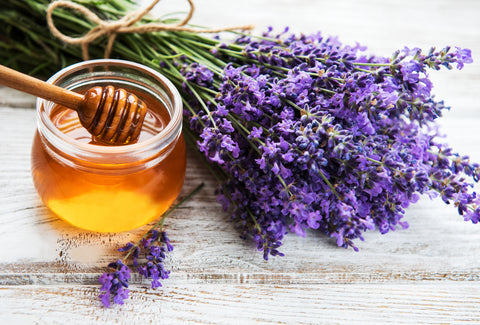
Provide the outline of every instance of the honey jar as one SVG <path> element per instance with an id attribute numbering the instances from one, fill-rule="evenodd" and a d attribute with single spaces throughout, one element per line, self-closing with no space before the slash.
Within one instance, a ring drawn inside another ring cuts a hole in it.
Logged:
<path id="1" fill-rule="evenodd" d="M 186 167 L 185 143 L 182 134 L 182 100 L 174 85 L 160 73 L 143 65 L 127 61 L 106 59 L 86 61 L 68 67 L 53 75 L 47 82 L 81 93 L 90 87 L 111 85 L 134 93 L 146 103 L 148 110 L 138 142 L 118 146 L 106 145 L 96 140 L 81 126 L 76 112 L 42 99 L 37 99 L 36 105 L 37 121 L 37 129 L 33 142 L 31 159 L 33 182 L 40 197 L 47 207 L 59 217 L 77 227 L 97 232 L 119 232 L 133 229 L 143 225 L 157 218 L 168 209 L 178 195 L 183 185 Z"/>

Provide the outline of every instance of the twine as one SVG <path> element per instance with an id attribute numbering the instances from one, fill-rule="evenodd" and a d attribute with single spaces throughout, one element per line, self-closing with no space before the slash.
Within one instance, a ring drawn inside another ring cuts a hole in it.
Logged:
<path id="1" fill-rule="evenodd" d="M 160 0 L 154 0 L 145 8 L 141 8 L 126 15 L 117 21 L 105 20 L 100 19 L 96 14 L 84 6 L 70 1 L 59 0 L 51 3 L 48 8 L 47 13 L 47 20 L 48 26 L 54 36 L 69 44 L 81 44 L 82 48 L 82 53 L 84 60 L 88 60 L 89 56 L 88 51 L 88 45 L 100 37 L 107 35 L 108 39 L 107 45 L 105 49 L 104 57 L 109 59 L 116 36 L 120 33 L 144 33 L 160 31 L 183 31 L 195 33 L 216 33 L 224 31 L 243 30 L 249 30 L 253 29 L 253 25 L 232 26 L 214 29 L 203 29 L 184 26 L 189 22 L 193 15 L 195 8 L 193 0 L 187 0 L 190 6 L 190 9 L 187 15 L 183 20 L 176 24 L 150 23 L 134 26 L 134 24 L 141 20 Z M 63 7 L 71 9 L 80 13 L 97 25 L 83 36 L 77 37 L 71 37 L 64 34 L 57 29 L 52 19 L 53 10 L 58 7 Z"/>

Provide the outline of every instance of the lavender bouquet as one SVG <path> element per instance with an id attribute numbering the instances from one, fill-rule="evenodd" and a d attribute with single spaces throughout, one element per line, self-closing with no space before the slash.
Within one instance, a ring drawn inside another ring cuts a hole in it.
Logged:
<path id="1" fill-rule="evenodd" d="M 111 56 L 138 62 L 159 70 L 173 81 L 183 93 L 185 112 L 185 135 L 203 155 L 219 183 L 217 196 L 243 238 L 252 239 L 265 258 L 282 254 L 279 249 L 287 232 L 304 236 L 309 228 L 332 238 L 338 246 L 357 250 L 354 242 L 367 230 L 377 230 L 383 234 L 408 225 L 403 219 L 406 208 L 423 194 L 440 199 L 456 208 L 464 220 L 476 223 L 480 220 L 479 200 L 471 185 L 479 179 L 480 167 L 439 140 L 435 121 L 447 107 L 431 95 L 432 85 L 426 70 L 461 68 L 472 61 L 469 49 L 447 47 L 441 50 L 402 49 L 387 57 L 365 54 L 365 47 L 344 45 L 333 37 L 325 37 L 320 33 L 309 35 L 294 35 L 285 30 L 279 34 L 270 29 L 258 36 L 236 32 L 231 42 L 186 31 L 169 31 L 141 34 L 118 34 Z M 78 46 L 65 45 L 51 35 L 45 25 L 46 0 L 6 0 L 6 9 L 0 12 L 0 59 L 18 70 L 47 75 L 67 64 L 82 59 Z M 104 19 L 120 19 L 133 7 L 128 0 L 97 1 L 93 0 L 83 4 Z M 130 276 L 123 262 L 112 263 L 115 272 L 103 276 L 104 290 L 113 294 L 121 302 L 125 296 L 124 285 Z M 88 21 L 79 21 L 78 15 L 67 10 L 59 9 L 53 12 L 57 27 L 72 34 L 84 34 L 95 26 Z M 91 57 L 103 56 L 103 46 L 100 40 L 90 45 Z M 32 50 L 40 46 L 46 50 L 41 53 Z M 122 250 L 138 249 L 131 244 Z M 27 39 L 21 45 L 16 39 Z M 153 21 L 145 17 L 143 22 Z"/>
<path id="2" fill-rule="evenodd" d="M 424 54 L 420 49 L 402 49 L 389 58 L 361 55 L 362 48 L 342 45 L 334 38 L 325 38 L 320 34 L 296 36 L 284 32 L 275 36 L 270 29 L 260 38 L 244 36 L 229 45 L 219 44 L 209 49 L 217 58 L 226 62 L 218 72 L 209 66 L 186 61 L 177 64 L 186 80 L 181 85 L 193 101 L 186 115 L 190 122 L 190 130 L 201 137 L 197 147 L 212 164 L 221 167 L 223 179 L 217 197 L 226 209 L 232 207 L 232 219 L 244 237 L 252 237 L 267 260 L 269 255 L 281 255 L 278 250 L 284 235 L 290 231 L 303 237 L 307 228 L 315 229 L 335 239 L 338 246 L 356 248 L 354 242 L 367 229 L 378 229 L 382 234 L 409 225 L 401 219 L 407 207 L 418 200 L 420 195 L 440 196 L 448 204 L 452 202 L 466 221 L 479 222 L 478 199 L 463 175 L 478 181 L 480 170 L 478 164 L 472 164 L 467 157 L 456 154 L 446 145 L 436 141 L 437 131 L 433 122 L 446 108 L 442 101 L 436 101 L 431 94 L 432 85 L 426 73 L 427 68 L 460 68 L 471 61 L 470 50 L 446 48 L 438 52 L 433 49 Z"/>

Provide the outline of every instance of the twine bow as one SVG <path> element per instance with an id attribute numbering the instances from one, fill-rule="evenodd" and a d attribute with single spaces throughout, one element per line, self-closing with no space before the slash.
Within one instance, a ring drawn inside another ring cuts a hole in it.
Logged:
<path id="1" fill-rule="evenodd" d="M 161 0 L 153 0 L 146 8 L 141 8 L 126 15 L 117 21 L 103 20 L 90 10 L 84 6 L 70 1 L 59 0 L 51 3 L 47 10 L 47 24 L 53 35 L 65 42 L 71 44 L 82 44 L 82 53 L 84 60 L 88 60 L 88 45 L 99 37 L 106 35 L 108 36 L 108 41 L 105 50 L 104 58 L 109 58 L 117 34 L 122 33 L 143 33 L 159 31 L 185 31 L 195 33 L 216 33 L 224 31 L 241 30 L 249 30 L 253 29 L 253 25 L 232 26 L 214 29 L 202 29 L 185 26 L 192 18 L 195 8 L 193 0 L 188 0 L 190 7 L 188 14 L 183 20 L 176 24 L 150 23 L 134 26 Z M 64 7 L 77 11 L 96 24 L 96 26 L 83 36 L 77 37 L 71 37 L 64 34 L 57 29 L 52 19 L 53 10 L 58 7 Z"/>

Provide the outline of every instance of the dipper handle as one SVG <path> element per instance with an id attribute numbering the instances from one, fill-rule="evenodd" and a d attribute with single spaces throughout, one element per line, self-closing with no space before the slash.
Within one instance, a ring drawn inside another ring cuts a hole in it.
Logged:
<path id="1" fill-rule="evenodd" d="M 83 95 L 68 90 L 51 84 L 1 65 L 0 66 L 0 84 L 24 92 L 56 103 L 72 109 L 77 110 L 84 99 Z"/>

